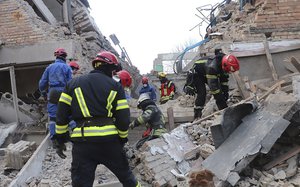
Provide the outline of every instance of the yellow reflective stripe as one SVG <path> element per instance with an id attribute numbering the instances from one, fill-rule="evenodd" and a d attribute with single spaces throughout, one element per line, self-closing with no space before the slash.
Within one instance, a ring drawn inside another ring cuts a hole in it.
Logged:
<path id="1" fill-rule="evenodd" d="M 138 182 L 136 186 L 137 187 L 142 187 L 140 183 Z"/>
<path id="2" fill-rule="evenodd" d="M 168 85 L 168 89 L 170 87 L 173 82 L 171 80 Z"/>
<path id="3" fill-rule="evenodd" d="M 128 135 L 128 131 L 129 130 L 125 131 L 118 130 L 118 133 L 121 138 L 126 138 Z"/>
<path id="4" fill-rule="evenodd" d="M 218 79 L 218 76 L 216 75 L 211 75 L 207 74 L 206 77 L 208 79 Z"/>
<path id="5" fill-rule="evenodd" d="M 195 64 L 206 63 L 208 61 L 206 60 L 197 60 L 195 63 Z"/>
<path id="6" fill-rule="evenodd" d="M 78 101 L 81 111 L 84 117 L 91 117 L 91 116 L 87 107 L 86 104 L 85 100 L 83 96 L 82 91 L 80 87 L 79 87 L 74 90 L 75 92 L 76 97 Z"/>
<path id="7" fill-rule="evenodd" d="M 137 119 L 137 120 L 140 124 L 144 124 L 145 123 L 142 116 L 139 116 Z"/>
<path id="8" fill-rule="evenodd" d="M 62 102 L 68 105 L 71 105 L 72 99 L 72 97 L 65 93 L 62 93 L 59 99 L 59 102 Z"/>
<path id="9" fill-rule="evenodd" d="M 63 134 L 67 132 L 68 130 L 68 124 L 66 125 L 60 125 L 56 124 L 55 129 L 56 134 Z"/>
<path id="10" fill-rule="evenodd" d="M 118 99 L 117 104 L 116 110 L 119 110 L 129 108 L 129 106 L 126 99 L 121 99 L 123 100 L 119 100 Z"/>
<path id="11" fill-rule="evenodd" d="M 113 113 L 112 115 L 111 109 L 113 108 L 112 103 L 114 100 L 116 96 L 117 92 L 112 90 L 111 92 L 110 90 L 110 93 L 107 99 L 107 104 L 106 108 L 108 112 L 108 117 L 112 117 Z"/>
<path id="12" fill-rule="evenodd" d="M 115 125 L 105 125 L 107 126 L 97 127 L 99 126 L 83 127 L 83 133 L 85 137 L 105 136 L 114 135 L 118 135 L 118 132 Z M 81 128 L 75 128 L 72 133 L 71 136 L 71 138 L 78 137 L 82 137 L 82 135 Z"/>
<path id="13" fill-rule="evenodd" d="M 212 91 L 209 92 L 214 95 L 215 94 L 216 94 L 220 93 L 220 89 Z"/>
<path id="14" fill-rule="evenodd" d="M 228 85 L 228 82 L 221 82 L 221 85 Z"/>

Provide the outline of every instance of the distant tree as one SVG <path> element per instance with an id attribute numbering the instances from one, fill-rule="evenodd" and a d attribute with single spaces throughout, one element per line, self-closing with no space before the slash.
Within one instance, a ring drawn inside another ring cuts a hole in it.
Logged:
<path id="1" fill-rule="evenodd" d="M 184 42 L 184 43 L 178 45 L 174 48 L 172 52 L 175 53 L 181 53 L 188 47 L 193 45 L 197 43 L 197 41 L 193 39 L 189 39 L 189 40 Z M 197 52 L 198 50 L 198 48 L 194 48 L 194 49 L 188 51 L 191 52 Z"/>

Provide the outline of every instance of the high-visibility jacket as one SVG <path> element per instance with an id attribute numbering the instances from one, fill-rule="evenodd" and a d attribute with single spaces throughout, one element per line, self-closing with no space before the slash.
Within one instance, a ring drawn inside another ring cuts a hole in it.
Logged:
<path id="1" fill-rule="evenodd" d="M 216 103 L 219 109 L 227 108 L 226 100 L 228 99 L 228 92 L 229 90 L 228 85 L 228 81 L 229 75 L 222 70 L 221 64 L 222 58 L 225 54 L 220 54 L 212 57 L 203 57 L 196 61 L 193 66 L 191 72 L 194 72 L 187 77 L 186 87 L 187 86 L 195 87 L 197 93 L 197 97 L 195 103 L 195 108 L 203 108 L 205 103 L 206 93 L 205 83 L 209 84 L 208 85 L 210 90 L 210 94 L 212 94 L 216 100 Z"/>
<path id="2" fill-rule="evenodd" d="M 117 82 L 99 70 L 92 70 L 89 74 L 80 76 L 72 79 L 67 85 L 59 100 L 57 114 L 56 134 L 58 138 L 64 139 L 68 133 L 68 124 L 71 116 L 77 125 L 72 131 L 70 136 L 73 141 L 80 141 L 84 140 L 89 141 L 102 141 L 120 138 L 127 141 L 129 122 L 130 124 L 130 115 L 129 106 L 126 99 L 124 91 L 120 83 Z"/>
<path id="3" fill-rule="evenodd" d="M 167 102 L 169 99 L 173 99 L 175 94 L 175 85 L 172 81 L 168 80 L 167 80 L 163 83 L 161 83 L 160 92 L 160 102 L 163 103 Z"/>

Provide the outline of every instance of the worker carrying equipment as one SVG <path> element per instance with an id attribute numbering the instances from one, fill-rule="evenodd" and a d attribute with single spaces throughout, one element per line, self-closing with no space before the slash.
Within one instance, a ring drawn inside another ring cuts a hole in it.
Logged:
<path id="1" fill-rule="evenodd" d="M 166 128 L 165 127 L 165 122 L 163 114 L 159 108 L 156 105 L 153 100 L 151 100 L 149 95 L 146 93 L 142 93 L 139 97 L 137 103 L 137 107 L 143 111 L 143 113 L 133 121 L 130 124 L 130 128 L 132 129 L 136 127 L 141 125 L 145 125 L 147 129 L 146 130 L 143 134 L 142 139 L 137 142 L 136 146 L 137 149 L 142 146 L 144 142 L 160 137 L 162 134 L 167 132 Z"/>
<path id="2" fill-rule="evenodd" d="M 142 87 L 139 92 L 140 95 L 144 93 L 145 93 L 149 94 L 151 101 L 152 99 L 155 103 L 156 101 L 156 92 L 155 88 L 151 85 L 149 83 L 148 77 L 144 77 L 146 76 L 142 77 Z"/>
<path id="3" fill-rule="evenodd" d="M 228 91 L 229 93 L 228 83 L 229 73 L 231 73 L 239 70 L 239 61 L 235 56 L 231 55 L 226 55 L 222 53 L 221 49 L 215 49 L 215 55 L 210 57 L 204 56 L 198 59 L 194 64 L 190 71 L 188 72 L 185 86 L 184 87 L 184 92 L 189 95 L 193 95 L 198 94 L 195 101 L 194 112 L 194 119 L 201 118 L 206 99 L 206 88 L 205 84 L 208 84 L 210 90 L 210 94 L 213 95 L 219 110 L 223 109 L 227 107 L 227 101 L 229 97 Z"/>
<path id="4" fill-rule="evenodd" d="M 134 187 L 140 186 L 132 172 L 125 154 L 123 150 L 123 145 L 127 142 L 128 130 L 130 122 L 130 115 L 129 106 L 125 97 L 125 94 L 121 84 L 112 79 L 113 72 L 118 68 L 118 61 L 115 55 L 108 51 L 104 51 L 97 54 L 96 58 L 92 62 L 94 69 L 88 74 L 73 78 L 67 85 L 60 97 L 58 105 L 56 131 L 56 139 L 59 143 L 60 147 L 57 151 L 58 155 L 64 158 L 63 153 L 64 145 L 70 138 L 73 143 L 71 176 L 72 178 L 72 186 L 93 186 L 95 175 L 95 171 L 98 164 L 102 164 L 115 174 L 123 186 Z M 76 122 L 76 126 L 69 135 L 68 126 L 71 119 Z"/>
<path id="5" fill-rule="evenodd" d="M 170 100 L 174 99 L 175 94 L 176 90 L 175 84 L 171 81 L 167 79 L 166 74 L 164 72 L 160 72 L 159 74 L 158 72 L 158 77 L 161 83 L 160 90 L 160 104 L 163 104 Z"/>

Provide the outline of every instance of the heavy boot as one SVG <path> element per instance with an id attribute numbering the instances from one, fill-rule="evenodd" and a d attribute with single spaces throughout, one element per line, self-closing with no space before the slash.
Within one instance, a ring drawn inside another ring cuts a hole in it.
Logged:
<path id="1" fill-rule="evenodd" d="M 202 114 L 203 107 L 198 107 L 200 106 L 194 108 L 194 120 L 201 118 Z"/>

